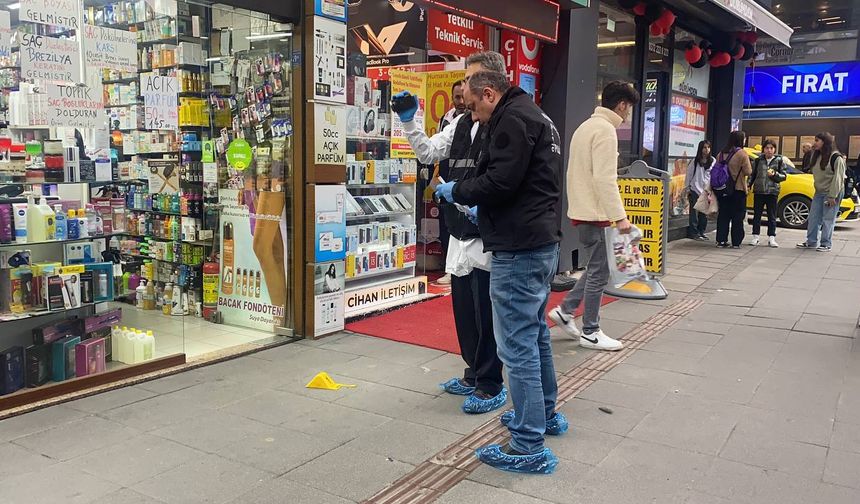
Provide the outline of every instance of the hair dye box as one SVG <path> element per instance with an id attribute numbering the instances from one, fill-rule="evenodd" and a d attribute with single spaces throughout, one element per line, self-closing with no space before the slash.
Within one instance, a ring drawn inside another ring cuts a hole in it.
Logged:
<path id="1" fill-rule="evenodd" d="M 85 376 L 104 372 L 106 368 L 106 342 L 101 337 L 84 341 L 75 345 L 75 363 L 76 377 Z"/>

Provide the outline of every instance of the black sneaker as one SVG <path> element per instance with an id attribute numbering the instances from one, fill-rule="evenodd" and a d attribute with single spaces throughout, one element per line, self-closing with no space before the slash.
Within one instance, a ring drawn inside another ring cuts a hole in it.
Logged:
<path id="1" fill-rule="evenodd" d="M 699 239 L 703 241 L 709 241 L 709 237 L 707 235 L 701 234 L 703 235 L 699 235 Z"/>
<path id="2" fill-rule="evenodd" d="M 716 245 L 716 247 L 721 248 L 729 248 L 730 246 L 728 242 L 718 242 Z"/>

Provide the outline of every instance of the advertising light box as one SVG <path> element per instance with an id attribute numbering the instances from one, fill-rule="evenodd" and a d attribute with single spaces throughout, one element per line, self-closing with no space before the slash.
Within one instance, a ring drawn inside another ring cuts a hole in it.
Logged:
<path id="1" fill-rule="evenodd" d="M 748 108 L 759 107 L 793 107 L 860 104 L 860 80 L 857 76 L 860 71 L 860 62 L 839 62 L 833 63 L 780 66 L 753 68 L 746 69 L 744 106 Z"/>

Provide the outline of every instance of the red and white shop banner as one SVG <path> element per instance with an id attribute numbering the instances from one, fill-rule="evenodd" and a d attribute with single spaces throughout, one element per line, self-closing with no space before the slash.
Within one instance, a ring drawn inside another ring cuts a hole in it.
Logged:
<path id="1" fill-rule="evenodd" d="M 475 52 L 487 50 L 489 46 L 488 26 L 472 19 L 433 9 L 428 9 L 428 42 L 432 50 L 454 55 L 465 57 Z"/>
<path id="2" fill-rule="evenodd" d="M 501 36 L 501 52 L 505 60 L 509 80 L 512 84 L 520 87 L 532 96 L 537 104 L 540 104 L 540 73 L 542 53 L 542 49 L 540 41 L 526 36 L 503 30 Z"/>

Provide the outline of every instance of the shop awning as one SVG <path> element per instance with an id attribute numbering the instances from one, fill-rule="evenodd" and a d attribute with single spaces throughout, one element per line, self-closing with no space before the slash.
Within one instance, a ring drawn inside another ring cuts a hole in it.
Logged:
<path id="1" fill-rule="evenodd" d="M 761 31 L 788 47 L 790 47 L 790 38 L 794 31 L 765 8 L 753 0 L 712 0 L 710 1 L 757 29 Z"/>

